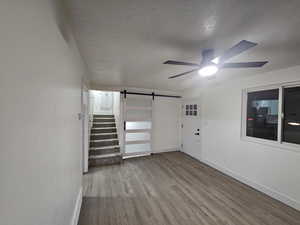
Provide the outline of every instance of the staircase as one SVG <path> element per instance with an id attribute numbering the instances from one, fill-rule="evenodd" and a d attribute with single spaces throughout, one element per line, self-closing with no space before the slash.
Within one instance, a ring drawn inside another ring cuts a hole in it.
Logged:
<path id="1" fill-rule="evenodd" d="M 93 126 L 91 130 L 90 140 L 89 161 L 89 166 L 92 167 L 105 165 L 118 164 L 122 162 L 122 156 L 120 152 L 119 142 L 117 132 L 116 126 L 115 119 L 113 115 L 93 115 Z"/>

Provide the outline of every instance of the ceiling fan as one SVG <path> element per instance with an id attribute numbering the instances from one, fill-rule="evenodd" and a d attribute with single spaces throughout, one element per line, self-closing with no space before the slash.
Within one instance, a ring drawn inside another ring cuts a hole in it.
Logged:
<path id="1" fill-rule="evenodd" d="M 179 65 L 187 66 L 196 67 L 195 69 L 182 73 L 169 77 L 169 79 L 175 78 L 186 75 L 193 72 L 198 70 L 198 73 L 203 76 L 209 76 L 213 75 L 218 72 L 219 69 L 228 68 L 250 68 L 261 67 L 269 62 L 267 61 L 241 62 L 231 63 L 226 63 L 226 61 L 235 56 L 257 45 L 258 44 L 249 41 L 243 40 L 224 52 L 221 56 L 215 57 L 214 52 L 216 51 L 213 49 L 206 49 L 202 51 L 202 61 L 198 64 L 178 61 L 170 60 L 164 62 L 164 64 Z"/>

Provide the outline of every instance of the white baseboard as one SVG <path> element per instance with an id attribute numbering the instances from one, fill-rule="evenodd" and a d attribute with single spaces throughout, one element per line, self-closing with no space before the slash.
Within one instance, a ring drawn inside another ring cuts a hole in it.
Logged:
<path id="1" fill-rule="evenodd" d="M 154 150 L 153 152 L 154 154 L 157 153 L 172 152 L 176 151 L 180 151 L 180 149 L 176 148 L 169 148 L 167 149 L 162 149 Z"/>
<path id="2" fill-rule="evenodd" d="M 71 225 L 78 225 L 79 218 L 82 202 L 83 192 L 82 187 L 81 187 L 77 196 L 77 197 L 74 210 L 73 215 L 71 221 Z"/>
<path id="3" fill-rule="evenodd" d="M 289 206 L 298 210 L 300 210 L 300 202 L 296 200 L 291 198 L 288 196 L 284 194 L 274 190 L 271 188 L 261 184 L 259 184 L 248 179 L 226 168 L 220 166 L 214 163 L 204 159 L 201 160 L 196 158 L 197 160 L 214 168 L 227 175 L 232 177 L 237 180 L 261 192 Z M 196 157 L 194 157 L 190 155 L 190 156 L 194 158 Z"/>
<path id="4" fill-rule="evenodd" d="M 246 178 L 226 168 L 220 166 L 207 160 L 202 160 L 202 162 L 226 174 L 247 185 L 255 189 L 264 193 L 269 196 L 286 204 L 287 205 L 292 207 L 298 210 L 300 210 L 300 204 L 297 200 L 293 199 L 288 196 L 284 194 L 274 190 L 264 185 L 253 182 Z"/>

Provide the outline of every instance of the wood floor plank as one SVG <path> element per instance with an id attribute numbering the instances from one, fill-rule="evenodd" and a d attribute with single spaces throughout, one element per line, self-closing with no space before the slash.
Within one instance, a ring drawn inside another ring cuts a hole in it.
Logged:
<path id="1" fill-rule="evenodd" d="M 300 212 L 256 190 L 180 152 L 158 154 L 146 157 L 127 159 L 120 165 L 114 165 L 96 168 L 92 168 L 89 173 L 84 175 L 84 197 L 79 221 L 79 225 L 202 225 L 300 225 Z"/>

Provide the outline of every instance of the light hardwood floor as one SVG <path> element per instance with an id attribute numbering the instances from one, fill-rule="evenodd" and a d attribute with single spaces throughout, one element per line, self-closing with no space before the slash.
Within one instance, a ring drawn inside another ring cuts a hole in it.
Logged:
<path id="1" fill-rule="evenodd" d="M 173 152 L 138 158 L 126 159 L 123 164 L 91 169 L 89 173 L 84 176 L 84 196 L 79 225 L 200 225 L 300 225 L 300 212 L 289 207 L 211 168 L 180 152 Z"/>

